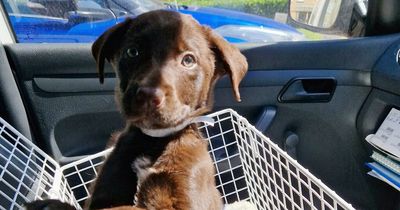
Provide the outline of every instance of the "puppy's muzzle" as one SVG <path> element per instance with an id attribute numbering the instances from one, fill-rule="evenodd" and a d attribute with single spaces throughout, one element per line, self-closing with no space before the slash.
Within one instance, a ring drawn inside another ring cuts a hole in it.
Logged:
<path id="1" fill-rule="evenodd" d="M 151 87 L 139 87 L 136 92 L 136 98 L 139 103 L 148 103 L 148 105 L 153 107 L 155 108 L 159 108 L 162 106 L 165 99 L 165 95 L 164 91 L 159 88 Z"/>

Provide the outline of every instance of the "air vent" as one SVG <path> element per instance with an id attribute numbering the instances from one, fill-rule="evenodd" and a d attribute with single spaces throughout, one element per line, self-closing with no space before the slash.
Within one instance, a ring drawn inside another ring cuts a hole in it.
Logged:
<path id="1" fill-rule="evenodd" d="M 397 52 L 396 57 L 396 61 L 399 65 L 400 63 L 400 48 Z"/>

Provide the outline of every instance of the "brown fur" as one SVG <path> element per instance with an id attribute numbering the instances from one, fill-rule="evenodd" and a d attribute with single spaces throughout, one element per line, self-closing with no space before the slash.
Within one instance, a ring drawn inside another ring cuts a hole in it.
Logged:
<path id="1" fill-rule="evenodd" d="M 226 74 L 230 76 L 235 97 L 240 102 L 239 85 L 247 70 L 247 62 L 238 49 L 228 43 L 210 29 L 200 25 L 192 17 L 169 11 L 153 11 L 125 21 L 108 30 L 93 44 L 92 51 L 98 65 L 100 81 L 103 81 L 104 60 L 108 59 L 112 64 L 119 78 L 119 83 L 116 89 L 116 98 L 121 111 L 127 122 L 127 128 L 119 135 L 115 148 L 105 164 L 96 182 L 91 200 L 86 207 L 90 209 L 117 207 L 115 209 L 179 210 L 196 209 L 221 210 L 222 204 L 219 193 L 216 189 L 214 177 L 215 173 L 211 159 L 207 151 L 207 144 L 194 125 L 190 125 L 178 132 L 166 137 L 156 138 L 145 135 L 141 129 L 157 129 L 177 126 L 186 120 L 209 111 L 212 105 L 212 90 L 217 79 Z M 183 64 L 183 58 L 189 55 L 195 58 L 195 64 L 189 67 Z M 130 57 L 129 50 L 137 52 L 137 56 Z M 136 194 L 137 200 L 133 208 L 133 199 Z M 132 161 L 135 166 L 131 171 Z M 149 161 L 134 162 L 143 160 Z"/>
<path id="2" fill-rule="evenodd" d="M 216 189 L 214 177 L 215 172 L 209 155 L 207 151 L 207 144 L 194 128 L 189 128 L 179 134 L 173 137 L 164 150 L 151 167 L 154 172 L 149 174 L 140 185 L 138 193 L 138 201 L 134 207 L 130 206 L 124 206 L 113 209 L 140 209 L 171 210 L 175 209 L 222 210 L 222 205 L 219 193 Z"/>
<path id="3" fill-rule="evenodd" d="M 195 126 L 191 124 L 176 132 L 164 137 L 152 137 L 143 133 L 143 129 L 158 129 L 169 128 L 181 125 L 187 120 L 205 113 L 212 108 L 212 90 L 217 79 L 226 74 L 230 76 L 235 97 L 240 102 L 239 85 L 247 70 L 247 63 L 245 58 L 236 47 L 232 46 L 207 27 L 199 25 L 192 17 L 175 12 L 159 10 L 143 14 L 134 19 L 129 19 L 111 28 L 96 40 L 92 48 L 93 55 L 96 59 L 100 82 L 104 81 L 104 65 L 105 59 L 109 60 L 118 75 L 119 82 L 116 88 L 116 101 L 127 123 L 125 130 L 112 136 L 111 144 L 116 146 L 104 164 L 93 188 L 91 198 L 86 204 L 86 209 L 100 209 L 109 208 L 125 210 L 222 210 L 222 204 L 220 195 L 216 188 L 214 178 L 215 170 L 207 150 L 207 144 Z M 190 65 L 183 58 L 194 58 L 194 62 L 188 61 Z M 134 204 L 135 194 L 138 200 Z"/>

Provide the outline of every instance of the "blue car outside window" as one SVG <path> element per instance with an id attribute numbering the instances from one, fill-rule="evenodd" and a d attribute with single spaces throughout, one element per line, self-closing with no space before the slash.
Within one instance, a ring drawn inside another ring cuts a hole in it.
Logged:
<path id="1" fill-rule="evenodd" d="M 200 6 L 179 4 L 179 1 L 139 0 L 1 0 L 8 14 L 9 20 L 16 36 L 17 41 L 21 43 L 79 43 L 92 42 L 108 28 L 122 21 L 128 17 L 134 17 L 148 11 L 160 9 L 172 10 L 191 15 L 202 24 L 209 26 L 228 40 L 233 43 L 250 42 L 260 42 L 267 43 L 285 41 L 293 41 L 306 40 L 305 36 L 296 29 L 290 26 L 285 23 L 285 13 L 287 9 L 287 4 L 286 0 L 265 0 L 265 5 L 269 5 L 276 10 L 256 15 L 236 9 L 241 7 L 237 5 L 229 9 L 217 5 L 222 1 L 208 1 L 211 5 L 206 5 Z M 274 2 L 278 5 L 274 8 Z M 244 1 L 238 1 L 240 4 Z"/>

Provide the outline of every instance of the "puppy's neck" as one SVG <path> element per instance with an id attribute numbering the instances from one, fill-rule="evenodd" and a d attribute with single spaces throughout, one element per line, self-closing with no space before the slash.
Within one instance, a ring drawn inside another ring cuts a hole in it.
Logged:
<path id="1" fill-rule="evenodd" d="M 214 119 L 210 117 L 206 116 L 198 116 L 200 117 L 191 118 L 184 121 L 180 124 L 177 125 L 173 127 L 164 128 L 160 129 L 152 129 L 140 128 L 143 133 L 149 136 L 154 137 L 160 138 L 161 137 L 165 137 L 173 135 L 187 127 L 189 125 L 195 123 L 204 123 L 204 124 L 213 126 L 214 124 Z"/>

